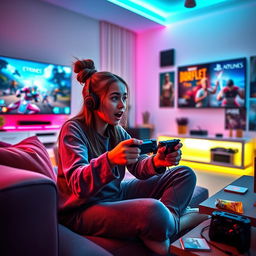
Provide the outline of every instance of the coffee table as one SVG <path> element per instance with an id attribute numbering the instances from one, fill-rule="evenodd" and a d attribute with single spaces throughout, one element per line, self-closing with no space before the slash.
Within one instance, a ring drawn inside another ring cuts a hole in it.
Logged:
<path id="1" fill-rule="evenodd" d="M 207 214 L 211 215 L 212 211 L 218 210 L 215 205 L 216 199 L 223 199 L 235 201 L 240 201 L 243 203 L 244 213 L 240 215 L 250 218 L 252 224 L 251 231 L 251 242 L 250 255 L 256 255 L 256 208 L 254 205 L 256 201 L 256 194 L 253 189 L 254 183 L 254 177 L 245 175 L 239 178 L 230 184 L 233 185 L 247 187 L 248 191 L 244 194 L 238 194 L 224 191 L 224 189 L 221 190 L 214 195 L 210 197 L 199 205 L 199 212 L 203 214 Z M 208 252 L 204 251 L 192 251 L 182 250 L 179 239 L 172 243 L 170 249 L 171 253 L 178 255 L 186 256 L 199 255 L 206 256 L 210 255 L 215 256 L 226 256 L 228 255 L 209 244 L 212 250 Z M 202 229 L 210 224 L 210 219 L 203 222 L 193 229 L 184 235 L 183 237 L 201 237 L 200 233 Z M 211 241 L 212 244 L 217 246 L 224 250 L 231 252 L 236 255 L 249 255 L 247 254 L 239 254 L 236 248 L 228 245 Z M 202 234 L 209 240 L 208 229 Z M 220 210 L 233 213 L 235 212 L 224 210 Z"/>
<path id="2" fill-rule="evenodd" d="M 226 256 L 228 255 L 219 250 L 210 244 L 209 245 L 211 249 L 211 251 L 193 251 L 183 250 L 180 244 L 179 239 L 176 240 L 176 241 L 171 244 L 170 251 L 173 254 L 183 256 Z M 183 237 L 201 237 L 200 235 L 201 229 L 210 224 L 210 219 L 208 219 L 200 224 L 196 227 L 184 235 Z M 211 243 L 219 247 L 224 250 L 231 252 L 235 255 L 239 255 L 246 256 L 249 254 L 239 254 L 236 248 L 222 243 L 212 242 L 211 240 Z M 251 233 L 251 243 L 250 254 L 251 256 L 256 255 L 256 228 L 252 226 Z M 208 229 L 204 231 L 203 235 L 209 240 L 208 231 Z"/>
<path id="3" fill-rule="evenodd" d="M 243 204 L 244 213 L 239 215 L 242 215 L 249 218 L 251 221 L 252 226 L 256 226 L 256 208 L 254 205 L 256 201 L 256 193 L 254 193 L 254 178 L 255 177 L 251 176 L 244 175 L 239 178 L 230 184 L 233 185 L 247 187 L 248 191 L 244 194 L 240 194 L 228 192 L 224 191 L 224 189 L 221 190 L 201 203 L 199 206 L 199 212 L 203 214 L 208 214 L 210 215 L 213 211 L 218 210 L 234 213 L 234 212 L 226 210 L 218 209 L 215 205 L 216 199 L 222 199 L 234 201 L 241 201 Z"/>

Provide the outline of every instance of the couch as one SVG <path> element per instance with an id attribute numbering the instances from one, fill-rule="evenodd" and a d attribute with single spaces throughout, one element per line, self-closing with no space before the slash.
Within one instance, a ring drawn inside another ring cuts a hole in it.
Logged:
<path id="1" fill-rule="evenodd" d="M 26 139 L 17 144 L 13 145 L 6 143 L 0 142 L 0 209 L 0 255 L 7 256 L 68 256 L 89 256 L 120 255 L 124 256 L 129 255 L 146 255 L 155 255 L 139 241 L 132 241 L 91 236 L 83 236 L 75 233 L 57 222 L 57 204 L 58 200 L 57 195 L 56 176 L 47 151 L 43 144 L 35 136 Z M 195 190 L 188 210 L 181 218 L 181 231 L 179 235 L 197 225 L 208 216 L 197 213 L 197 205 L 208 197 L 208 189 L 197 186 Z"/>

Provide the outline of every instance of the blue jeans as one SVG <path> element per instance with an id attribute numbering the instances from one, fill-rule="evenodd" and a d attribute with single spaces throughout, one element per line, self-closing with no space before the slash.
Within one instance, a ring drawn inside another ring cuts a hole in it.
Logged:
<path id="1" fill-rule="evenodd" d="M 168 170 L 162 174 L 154 176 L 146 180 L 140 180 L 136 179 L 126 180 L 121 183 L 121 192 L 116 201 L 98 203 L 68 217 L 62 218 L 61 222 L 76 232 L 84 235 L 99 236 L 111 238 L 126 239 L 133 239 L 137 237 L 158 241 L 163 241 L 177 234 L 179 227 L 179 218 L 190 202 L 196 183 L 196 176 L 191 168 L 184 166 L 178 166 Z"/>

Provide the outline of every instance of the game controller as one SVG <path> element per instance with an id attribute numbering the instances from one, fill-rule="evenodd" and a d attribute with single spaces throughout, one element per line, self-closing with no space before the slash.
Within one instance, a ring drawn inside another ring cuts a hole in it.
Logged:
<path id="1" fill-rule="evenodd" d="M 140 148 L 141 151 L 140 154 L 144 154 L 153 153 L 155 154 L 157 151 L 157 141 L 154 139 L 150 139 L 146 140 L 143 140 L 143 143 L 140 145 L 131 145 L 131 147 L 136 147 Z"/>
<path id="2" fill-rule="evenodd" d="M 145 154 L 152 153 L 156 154 L 158 149 L 159 148 L 165 146 L 166 146 L 166 150 L 165 150 L 164 154 L 168 154 L 175 151 L 175 146 L 181 141 L 178 139 L 168 140 L 164 141 L 160 141 L 157 146 L 157 141 L 154 139 L 149 139 L 147 140 L 143 140 L 143 143 L 140 145 L 131 145 L 131 147 L 136 147 L 140 148 L 141 151 L 140 154 Z"/>
<path id="3" fill-rule="evenodd" d="M 165 150 L 164 154 L 168 154 L 174 152 L 175 150 L 175 146 L 179 144 L 180 140 L 178 139 L 172 139 L 174 140 L 159 141 L 158 148 L 166 146 L 166 150 Z"/>

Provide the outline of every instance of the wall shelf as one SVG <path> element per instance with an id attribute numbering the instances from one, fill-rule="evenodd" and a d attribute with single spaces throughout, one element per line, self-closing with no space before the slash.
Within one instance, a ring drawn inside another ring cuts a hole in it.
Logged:
<path id="1" fill-rule="evenodd" d="M 47 147 L 50 147 L 56 144 L 58 138 L 59 130 L 38 130 L 32 131 L 34 130 L 30 130 L 28 131 L 1 131 L 0 134 L 0 141 L 2 141 L 7 143 L 14 144 L 18 143 L 24 139 L 25 139 L 31 136 L 37 136 L 40 141 Z"/>

